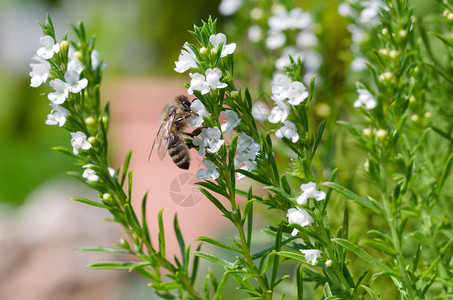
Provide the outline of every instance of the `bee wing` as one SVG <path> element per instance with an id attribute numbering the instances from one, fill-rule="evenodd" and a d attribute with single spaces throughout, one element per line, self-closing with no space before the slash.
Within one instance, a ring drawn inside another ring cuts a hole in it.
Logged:
<path id="1" fill-rule="evenodd" d="M 153 144 L 149 157 L 150 158 L 154 149 L 158 147 L 158 155 L 161 161 L 164 158 L 167 151 L 170 138 L 170 133 L 175 117 L 174 113 L 173 115 L 170 115 L 167 121 L 161 125 L 155 138 Z"/>

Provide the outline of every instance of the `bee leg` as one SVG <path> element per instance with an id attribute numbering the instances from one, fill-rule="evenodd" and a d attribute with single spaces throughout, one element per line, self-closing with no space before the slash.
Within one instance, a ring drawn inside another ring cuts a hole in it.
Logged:
<path id="1" fill-rule="evenodd" d="M 182 133 L 192 138 L 196 137 L 196 136 L 200 135 L 200 134 L 205 127 L 199 127 L 201 128 L 197 128 L 190 133 L 188 132 L 184 132 Z"/>

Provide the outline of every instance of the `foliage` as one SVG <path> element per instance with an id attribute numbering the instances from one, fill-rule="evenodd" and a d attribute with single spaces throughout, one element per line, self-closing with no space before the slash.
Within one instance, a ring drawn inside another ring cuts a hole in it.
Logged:
<path id="1" fill-rule="evenodd" d="M 453 44 L 449 35 L 453 26 L 453 7 L 447 2 L 440 3 L 445 11 L 436 20 L 436 32 L 427 32 L 423 23 L 413 17 L 412 8 L 407 0 L 341 3 L 338 11 L 356 27 L 349 27 L 353 35 L 361 29 L 362 39 L 352 38 L 355 62 L 347 78 L 361 78 L 356 84 L 358 99 L 352 104 L 359 113 L 340 114 L 340 106 L 332 105 L 333 113 L 325 113 L 330 107 L 317 102 L 328 94 L 329 87 L 349 83 L 336 81 L 329 71 L 328 58 L 317 53 L 320 63 L 315 66 L 308 58 L 314 58 L 313 23 L 309 14 L 286 3 L 279 6 L 246 1 L 241 4 L 255 10 L 249 18 L 239 13 L 237 19 L 236 35 L 249 34 L 249 52 L 260 58 L 250 69 L 250 79 L 244 72 L 243 60 L 234 61 L 237 45 L 216 30 L 217 22 L 211 18 L 192 29 L 193 43 L 185 43 L 174 69 L 181 74 L 190 71 L 191 82 L 185 85 L 196 98 L 191 105 L 192 114 L 183 120 L 202 133 L 186 141 L 203 156 L 206 167 L 197 172 L 200 190 L 235 227 L 238 234 L 226 241 L 201 236 L 198 240 L 234 253 L 236 259 L 228 260 L 198 248 L 194 251 L 185 243 L 175 215 L 174 227 L 181 254 L 173 263 L 167 258 L 162 210 L 158 217 L 158 245 L 152 244 L 146 220 L 146 195 L 142 198 L 141 213 L 133 209 L 131 196 L 133 172 L 129 170 L 130 152 L 120 170 L 109 169 L 107 132 L 109 125 L 109 106 L 101 107 L 99 89 L 104 68 L 94 49 L 94 39 L 87 39 L 83 23 L 73 27 L 79 40 L 68 42 L 66 36 L 58 44 L 50 18 L 42 26 L 44 34 L 53 40 L 37 51 L 39 65 L 45 72 L 33 65 L 32 85 L 40 85 L 48 80 L 55 92 L 47 94 L 53 105 L 47 122 L 64 127 L 72 133 L 72 150 L 59 147 L 54 149 L 72 156 L 85 171 L 73 174 L 99 192 L 101 202 L 78 198 L 73 200 L 109 210 L 128 236 L 112 248 L 96 247 L 83 250 L 134 254 L 140 261 L 95 263 L 89 267 L 96 269 L 126 269 L 137 272 L 147 278 L 157 294 L 166 299 L 221 299 L 228 294 L 224 289 L 228 281 L 232 281 L 245 296 L 252 299 L 293 298 L 301 299 L 313 293 L 307 287 L 317 288 L 315 295 L 324 299 L 383 299 L 396 294 L 402 299 L 448 298 L 453 295 L 452 272 L 453 247 L 452 226 L 451 170 L 453 163 L 451 128 L 451 110 L 448 104 L 453 89 L 450 75 Z M 333 168 L 336 142 L 355 144 L 355 160 L 365 160 L 362 174 L 357 174 L 357 168 Z M 268 224 L 263 230 L 273 242 L 254 254 L 255 221 L 259 210 Z M 209 270 L 202 287 L 196 284 L 200 259 L 221 266 L 224 272 L 220 279 Z M 429 35 L 443 43 L 444 57 L 434 55 Z M 245 177 L 255 183 L 247 190 L 238 189 L 237 181 Z M 243 82 L 251 81 L 250 88 L 238 88 L 235 73 L 238 68 Z M 250 36 L 250 26 L 256 25 L 262 36 Z M 288 263 L 295 267 L 295 273 L 282 273 Z M 295 49 L 287 50 L 299 36 L 304 36 Z M 231 141 L 224 133 L 236 131 Z M 332 206 L 342 208 L 342 214 L 331 210 Z M 338 128 L 343 128 L 349 133 L 346 139 Z M 258 104 L 254 98 L 267 99 L 265 103 Z M 278 64 L 267 64 L 280 56 Z M 288 291 L 286 283 L 291 283 L 295 288 Z M 360 216 L 365 216 L 368 222 L 360 223 Z M 221 124 L 221 114 L 229 120 Z M 328 114 L 336 120 L 323 120 Z M 274 106 L 269 113 L 269 98 Z M 237 200 L 244 196 L 245 204 Z"/>

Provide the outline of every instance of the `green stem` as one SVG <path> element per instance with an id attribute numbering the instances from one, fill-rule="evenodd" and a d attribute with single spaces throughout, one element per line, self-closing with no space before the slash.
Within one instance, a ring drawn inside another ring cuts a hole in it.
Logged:
<path id="1" fill-rule="evenodd" d="M 244 232 L 244 229 L 242 225 L 238 224 L 237 227 L 240 237 L 241 244 L 242 248 L 242 252 L 254 274 L 253 274 L 263 292 L 265 293 L 265 299 L 272 300 L 272 293 L 268 293 L 269 289 L 267 285 L 259 274 L 259 273 L 254 264 L 246 239 Z"/>

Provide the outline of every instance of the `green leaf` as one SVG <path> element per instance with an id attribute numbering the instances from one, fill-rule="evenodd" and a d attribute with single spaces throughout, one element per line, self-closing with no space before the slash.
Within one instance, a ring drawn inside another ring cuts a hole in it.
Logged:
<path id="1" fill-rule="evenodd" d="M 98 202 L 83 198 L 79 198 L 75 197 L 77 198 L 71 198 L 71 200 L 79 202 L 93 206 L 106 209 L 110 209 L 113 207 L 108 206 Z"/>
<path id="2" fill-rule="evenodd" d="M 311 154 L 311 157 L 314 157 L 315 154 L 322 138 L 323 133 L 325 128 L 325 124 L 327 120 L 323 120 L 320 124 L 318 128 L 318 134 L 315 141 Z"/>
<path id="3" fill-rule="evenodd" d="M 301 253 L 285 251 L 280 251 L 275 253 L 278 255 L 287 258 L 304 263 L 306 263 L 305 256 Z"/>
<path id="4" fill-rule="evenodd" d="M 446 162 L 442 171 L 436 191 L 437 195 L 439 195 L 442 190 L 443 187 L 447 178 L 450 174 L 453 162 L 453 153 L 451 153 Z"/>
<path id="5" fill-rule="evenodd" d="M 365 139 L 360 135 L 356 129 L 352 127 L 352 125 L 347 122 L 343 121 L 337 121 L 337 124 L 344 126 L 357 140 L 358 142 L 364 146 L 366 146 L 367 143 Z"/>
<path id="6" fill-rule="evenodd" d="M 158 236 L 159 246 L 159 251 L 160 255 L 164 260 L 165 258 L 165 235 L 164 231 L 163 218 L 162 219 L 164 209 L 163 208 L 159 211 L 158 218 L 158 222 L 159 232 Z"/>
<path id="7" fill-rule="evenodd" d="M 291 202 L 290 198 L 291 196 L 281 189 L 277 187 L 273 186 L 267 186 L 263 188 L 265 189 L 274 192 L 276 194 L 286 201 L 285 205 Z"/>
<path id="8" fill-rule="evenodd" d="M 110 253 L 129 254 L 133 254 L 133 252 L 127 249 L 120 248 L 116 248 L 97 246 L 85 246 L 87 247 L 82 247 L 77 249 L 77 251 L 92 252 L 101 252 Z"/>
<path id="9" fill-rule="evenodd" d="M 193 254 L 195 256 L 199 256 L 197 257 L 203 258 L 221 266 L 227 269 L 232 269 L 234 266 L 234 264 L 223 259 L 215 256 L 208 253 L 203 252 L 199 251 L 194 251 Z"/>
<path id="10" fill-rule="evenodd" d="M 151 284 L 152 287 L 157 290 L 172 290 L 181 288 L 181 284 L 177 282 L 165 282 L 163 283 L 155 283 Z"/>
<path id="11" fill-rule="evenodd" d="M 195 183 L 208 189 L 225 197 L 225 198 L 229 198 L 229 196 L 228 194 L 222 186 L 217 185 L 213 182 L 209 181 L 203 181 Z"/>
<path id="12" fill-rule="evenodd" d="M 328 187 L 342 194 L 346 197 L 354 201 L 362 206 L 367 208 L 382 216 L 383 212 L 382 207 L 378 203 L 374 201 L 369 198 L 369 199 L 362 198 L 357 195 L 348 189 L 336 183 L 332 182 L 323 182 L 325 183 L 321 183 L 321 185 Z"/>
<path id="13" fill-rule="evenodd" d="M 372 289 L 367 286 L 363 285 L 361 285 L 366 291 L 370 296 L 372 299 L 373 300 L 380 300 L 380 298 Z"/>
<path id="14" fill-rule="evenodd" d="M 236 169 L 235 172 L 245 175 L 247 177 L 265 185 L 272 185 L 272 182 L 265 176 L 260 176 L 245 170 L 241 169 Z"/>
<path id="15" fill-rule="evenodd" d="M 130 270 L 134 268 L 141 267 L 149 266 L 151 264 L 148 262 L 101 262 L 99 263 L 95 263 L 88 266 L 88 268 L 96 270 L 109 269 L 115 269 Z"/>
<path id="16" fill-rule="evenodd" d="M 363 242 L 364 244 L 372 247 L 389 255 L 394 256 L 396 255 L 396 252 L 391 246 L 383 244 L 379 242 L 372 240 L 364 240 Z"/>
<path id="17" fill-rule="evenodd" d="M 140 224 L 133 209 L 131 205 L 127 203 L 127 204 L 124 205 L 125 215 L 126 215 L 126 219 L 128 223 L 131 227 L 133 231 L 139 235 L 143 234 L 141 229 Z"/>
<path id="18" fill-rule="evenodd" d="M 152 247 L 152 243 L 151 240 L 147 223 L 146 213 L 147 211 L 147 198 L 148 192 L 146 192 L 142 200 L 142 206 L 141 204 L 142 210 L 142 225 L 143 233 L 144 237 L 149 245 Z"/>
<path id="19" fill-rule="evenodd" d="M 200 188 L 200 191 L 219 209 L 226 217 L 230 219 L 231 218 L 230 213 L 221 203 L 221 202 L 208 191 L 206 189 Z"/>
<path id="20" fill-rule="evenodd" d="M 178 222 L 177 216 L 175 213 L 174 220 L 174 229 L 177 240 L 180 248 L 182 260 L 183 260 L 183 266 L 186 267 L 185 250 L 185 245 L 184 240 L 181 233 Z"/>
<path id="21" fill-rule="evenodd" d="M 133 150 L 129 151 L 127 155 L 126 156 L 125 161 L 123 167 L 123 171 L 120 183 L 121 187 L 123 187 L 126 177 L 128 173 L 129 164 L 131 159 L 132 151 Z"/>
<path id="22" fill-rule="evenodd" d="M 397 276 L 393 270 L 393 269 L 389 267 L 372 256 L 364 250 L 352 243 L 348 240 L 336 238 L 333 238 L 332 241 L 340 245 L 346 249 L 354 253 L 355 254 L 364 261 L 374 266 L 383 271 L 393 275 L 393 276 L 397 277 Z"/>
<path id="23" fill-rule="evenodd" d="M 201 236 L 196 239 L 196 241 L 199 241 L 206 242 L 219 247 L 232 251 L 234 251 L 240 253 L 241 253 L 241 250 L 227 245 L 208 237 Z"/>

